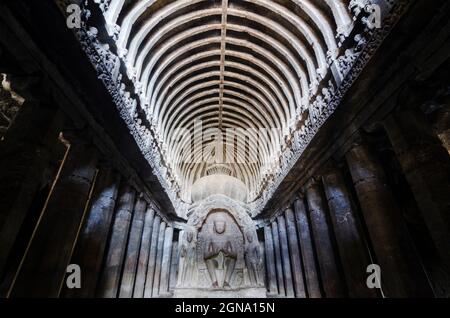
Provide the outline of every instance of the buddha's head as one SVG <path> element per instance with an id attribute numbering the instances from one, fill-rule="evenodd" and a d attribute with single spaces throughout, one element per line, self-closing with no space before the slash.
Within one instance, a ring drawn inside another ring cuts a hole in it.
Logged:
<path id="1" fill-rule="evenodd" d="M 214 231 L 218 234 L 223 234 L 226 230 L 226 222 L 225 218 L 221 215 L 217 215 L 217 217 L 216 215 L 213 221 L 214 229 Z"/>

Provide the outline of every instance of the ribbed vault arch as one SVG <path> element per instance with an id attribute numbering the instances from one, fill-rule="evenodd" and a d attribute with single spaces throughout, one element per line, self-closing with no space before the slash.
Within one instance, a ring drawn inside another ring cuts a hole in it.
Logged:
<path id="1" fill-rule="evenodd" d="M 233 155 L 248 161 L 229 163 L 232 174 L 247 185 L 250 201 L 256 199 L 260 192 L 272 165 L 278 161 L 281 150 L 272 146 L 278 138 L 281 142 L 292 131 L 292 125 L 299 121 L 302 113 L 307 109 L 321 82 L 329 72 L 330 65 L 339 53 L 339 34 L 347 35 L 351 30 L 353 23 L 348 0 L 148 0 L 110 0 L 105 15 L 108 31 L 116 36 L 117 48 L 127 67 L 128 76 L 133 80 L 147 118 L 153 126 L 161 146 L 163 156 L 181 189 L 181 198 L 189 203 L 191 184 L 205 174 L 212 152 L 205 153 L 221 133 L 224 148 L 233 149 Z M 212 138 L 200 138 L 194 134 L 194 127 L 200 119 L 202 132 L 210 132 Z M 260 128 L 280 130 L 279 137 L 270 134 L 255 135 L 255 131 Z M 238 138 L 250 140 L 244 147 L 236 147 Z M 233 139 L 225 140 L 226 131 L 235 128 Z M 185 149 L 198 141 L 202 144 L 188 153 Z M 180 127 L 184 133 L 180 135 Z"/>

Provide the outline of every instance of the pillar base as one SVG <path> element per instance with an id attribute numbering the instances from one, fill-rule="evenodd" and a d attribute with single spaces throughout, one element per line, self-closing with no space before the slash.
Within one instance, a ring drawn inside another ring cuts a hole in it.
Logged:
<path id="1" fill-rule="evenodd" d="M 228 290 L 224 289 L 216 289 L 194 288 L 176 288 L 174 291 L 174 298 L 267 298 L 267 293 L 266 288 L 262 287 L 250 287 L 248 288 L 244 288 Z"/>

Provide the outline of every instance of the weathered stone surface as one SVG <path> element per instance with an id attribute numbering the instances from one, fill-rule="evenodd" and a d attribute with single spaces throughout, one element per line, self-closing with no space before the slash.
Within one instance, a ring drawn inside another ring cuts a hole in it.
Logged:
<path id="1" fill-rule="evenodd" d="M 292 270 L 292 274 L 294 282 L 294 286 L 295 296 L 298 298 L 306 298 L 306 293 L 304 283 L 303 270 L 303 266 L 300 253 L 300 248 L 298 239 L 294 213 L 291 208 L 285 211 L 286 227 L 288 236 L 289 248 L 289 253 L 291 258 Z"/>
<path id="2" fill-rule="evenodd" d="M 151 298 L 152 296 L 154 276 L 156 262 L 156 258 L 158 243 L 158 239 L 160 231 L 161 222 L 161 218 L 159 216 L 155 216 L 153 224 L 152 234 L 150 243 L 150 247 L 148 265 L 146 276 L 145 286 L 144 293 L 144 298 Z"/>
<path id="3" fill-rule="evenodd" d="M 274 250 L 274 246 L 272 232 L 270 225 L 266 225 L 264 228 L 265 248 L 265 253 L 267 276 L 267 285 L 270 295 L 274 295 L 278 294 L 277 278 L 276 273 L 275 254 Z"/>
<path id="4" fill-rule="evenodd" d="M 177 283 L 178 267 L 179 256 L 178 241 L 174 241 L 172 245 L 171 259 L 170 264 L 170 268 L 169 289 L 169 293 L 173 293 Z"/>
<path id="5" fill-rule="evenodd" d="M 159 294 L 161 296 L 169 296 L 169 281 L 170 277 L 171 257 L 172 249 L 173 231 L 174 233 L 173 227 L 167 226 L 165 232 L 164 244 L 163 251 L 162 259 L 161 276 Z"/>
<path id="6" fill-rule="evenodd" d="M 131 298 L 133 295 L 133 291 L 136 275 L 140 247 L 144 222 L 145 211 L 147 204 L 144 199 L 141 198 L 137 199 L 134 209 L 133 219 L 128 240 L 128 245 L 126 251 L 124 266 L 121 279 L 121 285 L 119 295 L 120 298 Z"/>
<path id="7" fill-rule="evenodd" d="M 200 271 L 205 268 L 209 279 L 208 283 L 212 288 L 225 287 L 230 287 L 235 268 L 244 266 L 244 236 L 234 218 L 225 211 L 219 210 L 208 215 L 203 225 L 200 229 L 197 238 L 197 262 L 196 266 Z"/>
<path id="8" fill-rule="evenodd" d="M 61 169 L 59 177 L 55 183 L 28 247 L 13 287 L 12 296 L 17 297 L 57 297 L 61 290 L 67 267 L 70 261 L 77 238 L 79 228 L 83 220 L 85 210 L 92 184 L 96 175 L 97 154 L 88 146 L 77 142 L 73 142 Z"/>
<path id="9" fill-rule="evenodd" d="M 146 213 L 145 216 L 144 226 L 141 243 L 135 283 L 134 287 L 133 298 L 142 298 L 144 295 L 145 284 L 149 257 L 151 239 L 154 222 L 155 216 L 155 212 L 153 208 L 149 208 Z"/>
<path id="10" fill-rule="evenodd" d="M 291 298 L 295 296 L 294 291 L 293 279 L 291 266 L 290 261 L 289 248 L 285 220 L 283 214 L 277 217 L 278 228 L 280 243 L 281 253 L 283 268 L 284 284 L 285 286 L 286 296 Z"/>
<path id="11" fill-rule="evenodd" d="M 54 149 L 59 146 L 65 148 L 58 140 L 58 135 L 61 130 L 62 123 L 61 114 L 55 116 L 57 112 L 54 108 L 43 105 L 35 101 L 28 101 L 23 104 L 12 125 L 3 137 L 0 143 L 0 264 L 0 275 L 4 274 L 4 268 L 15 240 L 37 192 L 44 186 L 45 179 L 56 175 L 58 167 L 53 168 L 50 161 L 55 154 Z M 52 180 L 46 181 L 51 184 Z"/>
<path id="12" fill-rule="evenodd" d="M 202 201 L 197 202 L 188 213 L 188 222 L 181 238 L 180 245 L 179 278 L 177 288 L 188 288 L 237 289 L 246 287 L 263 286 L 264 282 L 264 275 L 263 256 L 256 232 L 256 227 L 248 212 L 241 203 L 221 194 L 215 194 Z"/>
<path id="13" fill-rule="evenodd" d="M 278 226 L 276 222 L 272 222 L 271 226 L 272 230 L 272 234 L 274 245 L 275 257 L 275 261 L 277 276 L 278 287 L 279 295 L 284 297 L 285 295 L 286 297 L 286 291 L 284 281 L 283 269 L 281 251 L 281 246 L 279 236 Z"/>
<path id="14" fill-rule="evenodd" d="M 337 297 L 344 297 L 345 294 L 343 282 L 338 269 L 337 258 L 333 246 L 329 226 L 326 215 L 327 211 L 325 202 L 322 194 L 322 190 L 318 181 L 313 179 L 308 182 L 306 189 L 306 196 L 308 204 L 312 231 L 322 280 L 325 296 L 330 298 Z"/>
<path id="15" fill-rule="evenodd" d="M 349 297 L 376 297 L 377 293 L 375 289 L 369 289 L 366 284 L 367 274 L 366 269 L 371 262 L 367 247 L 356 217 L 350 200 L 350 196 L 345 184 L 342 174 L 338 168 L 333 166 L 328 168 L 322 177 L 325 193 L 328 201 L 328 205 L 339 251 L 340 258 L 349 292 Z"/>
<path id="16" fill-rule="evenodd" d="M 415 258 L 415 253 L 405 230 L 405 226 L 401 217 L 399 208 L 387 183 L 384 172 L 377 160 L 364 142 L 360 141 L 347 153 L 346 157 L 363 215 L 375 252 L 377 261 L 382 270 L 381 280 L 384 294 L 389 297 L 405 297 L 430 295 L 424 275 L 420 265 Z"/>
<path id="17" fill-rule="evenodd" d="M 165 235 L 165 230 L 167 225 L 165 222 L 161 222 L 159 230 L 157 247 L 156 249 L 156 253 L 155 266 L 153 279 L 152 296 L 153 297 L 158 297 L 159 295 L 161 276 L 162 260 L 164 243 Z"/>
<path id="18" fill-rule="evenodd" d="M 97 296 L 104 298 L 116 298 L 118 295 L 119 284 L 125 256 L 126 246 L 135 199 L 135 191 L 126 181 L 122 183 L 119 192 L 119 199 L 116 208 L 115 217 L 112 230 L 103 270 L 97 291 Z"/>
<path id="19" fill-rule="evenodd" d="M 100 43 L 96 33 L 82 29 L 78 34 L 81 41 L 88 42 L 85 49 L 94 65 L 98 59 L 109 61 L 107 71 L 99 69 L 100 77 L 115 95 L 127 121 L 129 112 L 142 114 L 156 123 L 139 122 L 139 129 L 131 129 L 137 141 L 144 140 L 146 135 L 165 136 L 176 135 L 179 122 L 191 128 L 198 114 L 206 112 L 205 103 L 182 103 L 182 98 L 176 98 L 178 93 L 187 95 L 195 91 L 202 97 L 210 93 L 212 87 L 218 90 L 220 107 L 216 111 L 208 107 L 209 121 L 216 120 L 217 127 L 222 130 L 225 121 L 239 127 L 252 127 L 281 128 L 286 135 L 275 148 L 268 144 L 273 138 L 264 138 L 264 151 L 258 151 L 255 142 L 228 156 L 239 156 L 239 168 L 232 171 L 240 181 L 253 180 L 242 187 L 226 187 L 237 192 L 226 194 L 235 199 L 246 198 L 244 192 L 250 192 L 249 202 L 257 214 L 276 190 L 273 185 L 279 183 L 321 125 L 336 108 L 340 100 L 356 78 L 362 65 L 366 64 L 381 41 L 368 31 L 374 27 L 366 17 L 369 6 L 364 2 L 345 3 L 329 1 L 320 6 L 295 2 L 248 2 L 236 4 L 222 0 L 222 22 L 206 28 L 227 28 L 227 16 L 240 16 L 229 28 L 234 30 L 229 33 L 224 32 L 220 42 L 221 58 L 216 61 L 220 66 L 218 73 L 203 70 L 203 55 L 185 53 L 200 43 L 211 44 L 211 39 L 197 29 L 203 22 L 190 16 L 196 8 L 170 7 L 166 2 L 157 7 L 142 5 L 142 9 L 130 13 L 131 7 L 124 5 L 111 5 L 108 10 L 103 2 L 97 11 L 107 11 L 108 20 L 105 27 L 112 33 L 121 29 L 120 35 L 108 38 L 110 46 L 119 48 L 114 52 Z M 174 165 L 178 158 L 186 158 L 185 147 L 174 144 L 178 138 L 163 140 L 169 152 L 147 152 L 148 145 L 142 145 L 142 151 L 154 164 L 154 170 L 162 179 L 167 192 L 178 192 L 173 196 L 174 206 L 192 198 L 196 201 L 205 198 L 210 194 L 225 193 L 216 181 L 222 175 L 213 171 L 205 178 L 191 161 L 185 170 Z M 129 86 L 117 92 L 122 83 L 110 80 L 109 72 L 116 74 L 126 70 L 120 78 L 132 73 L 139 79 L 139 87 L 133 88 L 151 104 L 152 112 L 130 93 Z M 156 63 L 167 50 L 177 56 L 181 65 L 190 65 L 181 78 L 159 77 L 164 70 L 178 71 L 169 63 Z M 166 23 L 140 24 L 146 17 L 156 15 L 156 9 L 169 13 L 165 21 L 174 27 L 168 29 L 175 34 L 169 40 L 162 36 Z M 226 42 L 256 54 L 239 54 L 238 59 L 245 64 L 233 63 L 230 72 L 226 71 L 226 58 L 229 48 Z M 265 182 L 263 162 L 271 162 L 275 157 L 280 159 L 278 168 L 269 173 L 273 182 Z M 244 31 L 257 41 L 241 42 L 230 34 Z M 212 150 L 202 144 L 193 148 L 193 156 L 197 158 Z M 192 187 L 198 180 L 207 182 L 208 186 L 200 187 L 205 191 L 200 197 Z M 378 5 L 384 14 L 390 11 L 393 2 L 379 1 Z M 231 114 L 224 110 L 224 94 L 231 98 Z M 180 40 L 195 36 L 194 46 L 179 45 Z M 218 10 L 212 2 L 204 3 L 204 10 Z M 232 78 L 233 85 L 224 85 L 224 77 Z M 214 151 L 214 157 L 223 157 L 223 149 Z M 257 151 L 258 160 L 242 160 L 242 157 L 253 157 Z M 212 55 L 212 48 L 208 45 L 202 53 Z M 191 87 L 191 74 L 199 84 Z M 280 26 L 275 16 L 288 23 Z M 290 33 L 287 29 L 299 27 L 298 32 Z M 241 116 L 249 104 L 252 110 Z M 390 28 L 385 27 L 378 31 L 383 34 Z M 153 41 L 143 35 L 154 34 Z M 302 12 L 298 18 L 290 12 Z M 177 170 L 177 178 L 169 171 Z M 172 107 L 179 107 L 178 111 L 172 111 Z M 369 41 L 368 49 L 361 54 Z M 304 62 L 299 64 L 296 55 Z M 387 16 L 394 20 L 398 16 Z M 268 37 L 261 36 L 269 31 Z M 133 69 L 127 69 L 132 63 Z M 127 15 L 128 19 L 119 18 Z M 213 75 L 220 79 L 213 80 Z"/>
<path id="20" fill-rule="evenodd" d="M 179 265 L 179 275 L 177 281 L 177 287 L 195 287 L 198 283 L 197 258 L 197 239 L 195 236 L 195 231 L 192 229 L 187 229 L 182 231 L 180 242 Z"/>
<path id="21" fill-rule="evenodd" d="M 94 190 L 91 201 L 91 205 L 77 243 L 72 259 L 72 263 L 79 265 L 82 271 L 82 281 L 81 288 L 68 289 L 64 288 L 64 296 L 71 298 L 81 298 L 94 297 L 96 285 L 98 280 L 109 234 L 112 226 L 112 220 L 117 197 L 120 180 L 120 175 L 109 168 L 101 168 L 96 181 Z"/>
<path id="22" fill-rule="evenodd" d="M 314 248 L 311 235 L 310 226 L 304 203 L 302 198 L 299 198 L 294 201 L 294 205 L 295 217 L 298 231 L 302 257 L 305 274 L 305 279 L 307 290 L 308 298 L 320 298 L 321 296 L 320 285 L 318 275 L 318 270 L 315 259 Z"/>
<path id="23" fill-rule="evenodd" d="M 418 110 L 405 110 L 388 117 L 383 123 L 406 178 L 410 186 L 434 243 L 441 257 L 446 264 L 450 268 L 450 175 L 450 157 L 447 150 L 442 146 L 441 142 L 424 115 Z"/>
<path id="24" fill-rule="evenodd" d="M 247 287 L 233 290 L 226 290 L 220 289 L 216 290 L 212 290 L 208 288 L 203 289 L 195 288 L 179 288 L 175 289 L 174 298 L 226 298 L 234 299 L 247 298 L 266 298 L 266 289 L 262 287 Z"/>
<path id="25" fill-rule="evenodd" d="M 442 0 L 437 0 L 433 11 L 425 0 L 409 1 L 376 1 L 382 8 L 382 28 L 370 26 L 368 1 L 309 1 L 223 1 L 221 9 L 219 1 L 194 5 L 181 1 L 179 6 L 166 2 L 148 6 L 136 14 L 129 13 L 147 0 L 135 3 L 128 1 L 95 1 L 88 4 L 90 19 L 74 32 L 80 43 L 67 28 L 54 28 L 50 22 L 61 16 L 52 2 L 12 1 L 2 6 L 0 23 L 2 48 L 0 65 L 2 72 L 16 68 L 44 74 L 46 81 L 45 94 L 58 97 L 58 104 L 81 125 L 91 126 L 104 148 L 119 148 L 118 162 L 124 157 L 139 172 L 136 183 L 143 181 L 164 200 L 163 213 L 170 218 L 171 201 L 182 218 L 191 213 L 188 206 L 191 185 L 205 174 L 207 163 L 178 165 L 180 157 L 186 158 L 185 147 L 176 147 L 172 132 L 179 127 L 189 127 L 200 116 L 208 121 L 208 126 L 222 131 L 229 127 L 278 127 L 282 129 L 281 147 L 265 147 L 251 139 L 249 145 L 233 153 L 242 156 L 263 153 L 257 161 L 233 165 L 231 173 L 244 181 L 248 191 L 249 213 L 263 223 L 258 214 L 270 199 L 272 204 L 261 217 L 272 218 L 274 211 L 286 206 L 306 178 L 331 156 L 339 157 L 348 145 L 348 139 L 359 126 L 369 127 L 368 119 L 383 117 L 389 110 L 392 93 L 410 77 L 424 83 L 430 82 L 431 72 L 441 69 L 443 74 L 449 65 L 440 65 L 448 56 L 446 48 L 448 5 Z M 216 17 L 222 15 L 220 22 L 200 14 L 192 19 L 183 19 L 200 8 L 213 12 Z M 168 14 L 158 23 L 145 23 L 156 18 L 163 11 Z M 202 157 L 204 148 L 210 142 L 201 144 L 201 151 L 195 150 L 194 158 Z M 79 63 L 64 63 L 66 54 L 59 47 L 68 49 L 68 59 Z M 57 1 L 64 13 L 67 1 Z M 385 38 L 391 40 L 393 45 L 380 45 Z M 206 32 L 201 27 L 204 22 L 209 22 Z M 245 255 L 254 250 L 245 246 Z M 405 39 L 403 30 L 409 31 Z M 90 28 L 93 21 L 97 28 Z"/>

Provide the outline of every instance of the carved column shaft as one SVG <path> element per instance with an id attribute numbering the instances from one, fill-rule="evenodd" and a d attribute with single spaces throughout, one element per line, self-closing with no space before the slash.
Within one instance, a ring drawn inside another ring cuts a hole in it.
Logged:
<path id="1" fill-rule="evenodd" d="M 177 280 L 178 260 L 179 260 L 178 249 L 178 241 L 174 241 L 172 245 L 171 259 L 170 263 L 171 265 L 170 269 L 169 288 L 169 292 L 173 292 L 175 288 Z"/>
<path id="2" fill-rule="evenodd" d="M 149 259 L 150 244 L 153 227 L 155 212 L 152 208 L 147 210 L 145 216 L 144 227 L 142 237 L 139 255 L 139 262 L 138 262 L 136 278 L 133 295 L 134 298 L 142 298 L 144 294 L 145 283 L 148 263 Z"/>
<path id="3" fill-rule="evenodd" d="M 410 244 L 399 210 L 392 193 L 386 182 L 384 172 L 366 145 L 360 144 L 355 146 L 347 153 L 346 157 L 360 204 L 377 259 L 382 271 L 381 277 L 384 294 L 390 297 L 402 297 L 427 295 L 421 287 L 423 273 L 417 260 L 411 259 L 411 255 L 415 255 L 415 251 Z"/>
<path id="4" fill-rule="evenodd" d="M 126 250 L 126 254 L 122 276 L 121 281 L 121 285 L 119 295 L 120 298 L 131 298 L 133 295 L 133 291 L 138 261 L 140 246 L 144 222 L 144 217 L 147 204 L 143 198 L 139 198 L 135 205 L 133 219 L 131 227 L 128 241 L 128 245 Z"/>
<path id="5" fill-rule="evenodd" d="M 118 293 L 120 279 L 123 266 L 127 240 L 132 216 L 135 198 L 135 190 L 125 181 L 121 186 L 119 192 L 119 200 L 116 209 L 116 211 L 105 263 L 97 291 L 97 296 L 105 298 L 116 298 Z"/>
<path id="6" fill-rule="evenodd" d="M 294 213 L 291 208 L 285 211 L 286 225 L 287 230 L 289 245 L 289 252 L 291 259 L 292 269 L 292 273 L 294 284 L 295 296 L 298 298 L 306 298 L 306 293 L 304 284 L 303 271 L 303 266 L 301 258 L 298 239 Z"/>
<path id="7" fill-rule="evenodd" d="M 149 256 L 147 272 L 145 285 L 144 298 L 151 298 L 153 289 L 154 274 L 156 262 L 156 258 L 158 241 L 159 233 L 160 233 L 161 219 L 159 216 L 155 216 L 153 226 L 152 234 L 151 239 Z"/>
<path id="8" fill-rule="evenodd" d="M 283 268 L 284 280 L 286 292 L 287 297 L 295 297 L 294 290 L 292 271 L 290 261 L 289 249 L 285 219 L 283 215 L 277 217 L 278 228 L 280 241 L 281 253 Z"/>
<path id="9" fill-rule="evenodd" d="M 332 221 L 340 256 L 341 262 L 349 291 L 350 297 L 377 297 L 376 290 L 367 288 L 366 281 L 367 275 L 366 270 L 368 265 L 371 264 L 370 258 L 365 241 L 361 234 L 357 220 L 351 204 L 350 197 L 344 181 L 342 173 L 335 167 L 330 167 L 322 178 L 330 212 L 330 216 Z"/>
<path id="10" fill-rule="evenodd" d="M 260 241 L 259 243 L 261 254 L 261 261 L 262 259 L 261 266 L 261 273 L 266 273 L 266 262 L 264 261 L 266 258 L 266 253 L 264 241 Z M 259 283 L 266 284 L 266 280 L 264 276 L 258 275 L 259 277 L 257 278 Z"/>
<path id="11" fill-rule="evenodd" d="M 161 272 L 162 264 L 163 252 L 165 235 L 166 223 L 162 222 L 160 225 L 159 233 L 158 238 L 158 242 L 156 250 L 156 258 L 154 274 L 153 280 L 152 297 L 157 297 L 159 296 L 159 292 L 161 279 Z"/>
<path id="12" fill-rule="evenodd" d="M 305 278 L 307 289 L 307 293 L 309 298 L 320 298 L 321 296 L 320 285 L 317 271 L 318 271 L 316 264 L 313 244 L 310 231 L 310 227 L 309 222 L 304 204 L 303 199 L 297 199 L 294 203 L 295 217 L 299 235 L 299 239 L 301 247 L 301 251 L 304 269 L 305 271 Z"/>
<path id="13" fill-rule="evenodd" d="M 450 161 L 450 157 L 447 151 L 443 146 L 425 117 L 419 110 L 407 110 L 392 115 L 385 120 L 384 126 L 388 135 L 406 178 L 410 186 L 434 243 L 441 257 L 450 268 Z"/>
<path id="14" fill-rule="evenodd" d="M 274 295 L 278 294 L 277 280 L 276 271 L 275 257 L 273 240 L 271 228 L 269 225 L 264 227 L 265 249 L 265 254 L 267 274 L 267 280 L 268 280 L 267 284 L 270 295 Z"/>
<path id="15" fill-rule="evenodd" d="M 96 173 L 97 154 L 91 147 L 74 141 L 70 147 L 57 180 L 49 196 L 23 259 L 22 266 L 19 268 L 12 295 L 18 297 L 58 297 L 62 286 L 67 266 L 70 261 L 80 226 L 83 220 L 85 209 Z"/>
<path id="16" fill-rule="evenodd" d="M 274 244 L 275 258 L 275 262 L 277 275 L 278 289 L 279 295 L 284 296 L 286 296 L 284 281 L 283 269 L 281 251 L 281 246 L 279 236 L 278 226 L 276 222 L 272 222 L 272 235 Z"/>
<path id="17" fill-rule="evenodd" d="M 345 296 L 343 283 L 339 273 L 336 255 L 333 248 L 332 239 L 326 215 L 326 206 L 319 183 L 315 180 L 310 180 L 306 189 L 306 195 L 309 208 L 309 213 L 312 227 L 313 237 L 315 244 L 322 282 L 325 294 L 328 298 Z"/>
<path id="18" fill-rule="evenodd" d="M 81 232 L 72 258 L 72 262 L 79 265 L 82 271 L 83 277 L 83 281 L 81 288 L 65 289 L 65 297 L 73 298 L 77 297 L 82 298 L 94 297 L 96 285 L 98 280 L 110 230 L 120 182 L 120 175 L 116 173 L 110 168 L 102 168 L 98 175 L 91 201 L 91 205 Z"/>
<path id="19" fill-rule="evenodd" d="M 169 293 L 170 264 L 172 248 L 173 232 L 173 227 L 168 226 L 167 228 L 166 226 L 164 241 L 162 258 L 161 271 L 161 275 L 159 293 L 160 296 L 167 296 Z"/>

